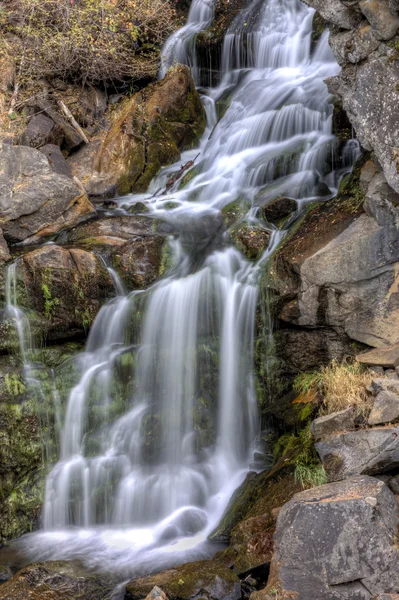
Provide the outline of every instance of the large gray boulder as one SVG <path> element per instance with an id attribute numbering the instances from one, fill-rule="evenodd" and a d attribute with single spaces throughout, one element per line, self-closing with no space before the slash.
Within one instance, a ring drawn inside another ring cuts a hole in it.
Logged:
<path id="1" fill-rule="evenodd" d="M 399 467 L 399 445 L 398 441 L 399 427 L 391 426 L 335 434 L 323 439 L 315 444 L 316 449 L 327 473 L 330 481 L 337 481 L 353 475 L 364 474 L 376 475 L 390 471 L 395 468 Z"/>
<path id="2" fill-rule="evenodd" d="M 272 562 L 269 584 L 264 593 L 260 592 L 253 594 L 254 599 L 273 598 L 272 590 L 279 590 L 282 598 L 294 598 L 298 600 L 371 600 L 378 593 L 397 591 L 399 587 L 399 558 L 396 540 L 398 521 L 398 509 L 394 495 L 382 481 L 367 477 L 354 477 L 342 482 L 324 485 L 298 494 L 280 510 L 275 537 L 275 551 Z"/>
<path id="3" fill-rule="evenodd" d="M 324 19 L 343 29 L 351 29 L 357 26 L 361 19 L 356 11 L 352 8 L 347 6 L 339 0 L 304 0 L 305 3 L 317 10 Z"/>
<path id="4" fill-rule="evenodd" d="M 344 410 L 332 413 L 328 415 L 317 418 L 312 422 L 311 431 L 315 439 L 320 439 L 324 436 L 341 431 L 349 430 L 355 428 L 355 421 L 356 413 L 354 407 L 351 406 Z"/>
<path id="5" fill-rule="evenodd" d="M 54 234 L 64 228 L 72 227 L 78 223 L 96 214 L 95 209 L 88 199 L 69 177 L 54 172 L 50 167 L 48 159 L 38 150 L 25 146 L 15 146 L 3 145 L 0 151 L 0 223 L 5 239 L 10 242 L 22 242 L 26 244 L 34 243 Z"/>
<path id="6" fill-rule="evenodd" d="M 320 315 L 323 314 L 326 326 L 342 328 L 349 337 L 369 345 L 377 347 L 399 342 L 399 313 L 392 299 L 393 287 L 397 277 L 397 263 L 399 259 L 399 231 L 396 225 L 382 227 L 370 216 L 362 214 L 340 234 L 314 254 L 305 259 L 300 268 L 301 286 L 298 305 L 300 313 L 297 322 L 300 326 L 313 327 L 320 325 Z M 324 306 L 320 307 L 322 299 Z"/>

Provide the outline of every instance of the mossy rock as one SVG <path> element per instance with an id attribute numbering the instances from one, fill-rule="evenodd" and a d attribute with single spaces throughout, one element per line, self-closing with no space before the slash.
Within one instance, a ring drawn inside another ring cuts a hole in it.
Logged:
<path id="1" fill-rule="evenodd" d="M 250 260 L 256 260 L 265 252 L 269 245 L 270 237 L 270 232 L 265 230 L 264 228 L 258 225 L 253 225 L 244 223 L 236 227 L 230 228 L 230 236 L 239 250 Z"/>
<path id="2" fill-rule="evenodd" d="M 170 600 L 241 600 L 241 587 L 239 578 L 230 569 L 215 561 L 200 561 L 198 562 L 190 563 L 153 575 L 131 581 L 126 586 L 125 600 L 143 600 L 152 590 L 156 586 L 160 587 Z"/>
<path id="3" fill-rule="evenodd" d="M 231 227 L 243 219 L 247 213 L 250 207 L 250 203 L 240 198 L 233 201 L 224 207 L 221 212 L 222 218 L 227 228 Z"/>

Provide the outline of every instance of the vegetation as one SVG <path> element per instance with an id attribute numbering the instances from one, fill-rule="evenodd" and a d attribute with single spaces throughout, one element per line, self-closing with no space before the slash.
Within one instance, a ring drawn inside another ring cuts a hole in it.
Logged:
<path id="1" fill-rule="evenodd" d="M 58 77 L 86 83 L 94 83 L 152 76 L 156 73 L 160 46 L 171 31 L 176 28 L 176 14 L 168 0 L 5 0 L 0 6 L 0 33 L 4 36 L 0 51 L 10 53 L 10 47 L 22 84 L 28 80 Z"/>
<path id="2" fill-rule="evenodd" d="M 322 396 L 322 405 L 320 409 L 320 414 L 324 415 L 339 411 L 351 406 L 356 406 L 359 413 L 366 413 L 370 408 L 370 399 L 366 388 L 370 383 L 372 378 L 370 373 L 364 366 L 357 362 L 352 362 L 346 361 L 342 363 L 334 360 L 327 366 L 318 371 L 311 373 L 300 373 L 297 377 L 294 383 L 294 389 L 300 394 L 318 390 Z"/>
<path id="3" fill-rule="evenodd" d="M 285 457 L 287 462 L 291 463 L 295 466 L 294 475 L 295 480 L 300 484 L 303 489 L 314 487 L 327 483 L 327 476 L 315 450 L 309 422 L 298 434 L 292 433 L 286 434 L 280 437 L 274 448 L 274 454 L 276 458 Z"/>

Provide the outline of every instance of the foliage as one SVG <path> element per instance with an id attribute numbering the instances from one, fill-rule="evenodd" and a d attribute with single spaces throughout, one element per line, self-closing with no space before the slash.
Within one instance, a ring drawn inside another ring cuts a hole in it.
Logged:
<path id="1" fill-rule="evenodd" d="M 318 371 L 311 373 L 300 373 L 295 380 L 294 385 L 294 389 L 299 393 L 303 393 L 313 389 L 318 389 L 321 393 L 323 398 L 320 413 L 321 415 L 330 414 L 337 411 L 343 410 L 350 406 L 356 406 L 359 413 L 367 413 L 370 408 L 370 398 L 366 388 L 370 383 L 372 378 L 370 373 L 364 366 L 357 362 L 352 362 L 346 361 L 342 363 L 334 360 L 327 366 Z"/>
<path id="2" fill-rule="evenodd" d="M 281 436 L 274 447 L 274 453 L 275 457 L 286 457 L 286 460 L 295 466 L 294 474 L 295 480 L 305 489 L 318 486 L 327 483 L 327 475 L 319 459 L 315 450 L 309 422 L 309 424 L 296 434 L 292 433 Z"/>
<path id="3" fill-rule="evenodd" d="M 17 69 L 25 80 L 51 77 L 72 78 L 83 82 L 94 83 L 152 76 L 156 73 L 159 47 L 167 36 L 176 26 L 175 12 L 168 0 L 5 0 L 1 5 L 0 32 L 13 41 L 13 54 L 17 64 Z"/>
<path id="4" fill-rule="evenodd" d="M 53 297 L 49 286 L 51 282 L 51 274 L 49 269 L 45 269 L 43 274 L 42 279 L 41 289 L 44 302 L 44 314 L 46 318 L 50 320 L 53 314 L 55 308 L 59 303 L 59 299 Z"/>

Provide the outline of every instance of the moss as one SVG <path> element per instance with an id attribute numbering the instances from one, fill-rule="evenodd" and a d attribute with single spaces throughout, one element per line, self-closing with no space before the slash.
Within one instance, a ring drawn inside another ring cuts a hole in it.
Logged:
<path id="1" fill-rule="evenodd" d="M 239 250 L 250 260 L 257 260 L 266 250 L 269 244 L 270 236 L 270 232 L 259 226 L 251 225 L 245 223 L 238 226 L 231 228 L 229 232 L 232 239 Z"/>
<path id="2" fill-rule="evenodd" d="M 244 218 L 250 207 L 250 203 L 240 198 L 238 198 L 224 207 L 221 212 L 223 220 L 227 228 L 230 228 Z"/>

